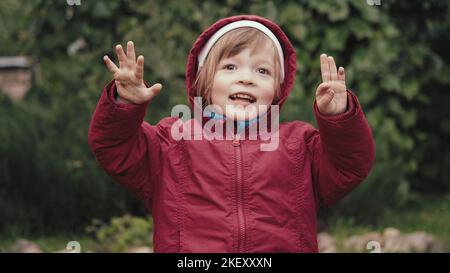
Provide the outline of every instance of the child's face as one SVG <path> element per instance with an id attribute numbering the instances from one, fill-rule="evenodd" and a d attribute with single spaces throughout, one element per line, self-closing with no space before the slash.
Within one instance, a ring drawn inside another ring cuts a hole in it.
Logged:
<path id="1" fill-rule="evenodd" d="M 254 119 L 259 115 L 264 114 L 271 105 L 275 95 L 275 81 L 274 77 L 275 69 L 274 58 L 275 50 L 271 44 L 267 43 L 268 44 L 258 50 L 253 51 L 249 48 L 245 49 L 238 54 L 231 57 L 222 59 L 219 63 L 214 77 L 211 98 L 212 104 L 220 107 L 217 111 L 229 117 L 239 121 Z M 267 109 L 259 109 L 261 105 L 266 105 Z"/>

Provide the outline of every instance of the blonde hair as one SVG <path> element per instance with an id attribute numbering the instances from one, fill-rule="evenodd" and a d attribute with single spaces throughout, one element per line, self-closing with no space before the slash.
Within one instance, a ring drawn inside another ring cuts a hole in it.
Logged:
<path id="1" fill-rule="evenodd" d="M 218 40 L 212 48 L 208 55 L 202 68 L 198 71 L 196 79 L 193 86 L 196 91 L 196 96 L 201 96 L 203 99 L 203 108 L 207 105 L 211 104 L 211 94 L 213 83 L 213 81 L 219 62 L 223 59 L 235 56 L 247 48 L 253 48 L 253 51 L 258 50 L 270 42 L 274 49 L 273 60 L 275 65 L 274 70 L 275 93 L 274 102 L 278 101 L 281 92 L 280 71 L 281 70 L 279 57 L 273 41 L 262 32 L 254 28 L 248 27 L 243 27 L 231 31 L 227 33 Z"/>

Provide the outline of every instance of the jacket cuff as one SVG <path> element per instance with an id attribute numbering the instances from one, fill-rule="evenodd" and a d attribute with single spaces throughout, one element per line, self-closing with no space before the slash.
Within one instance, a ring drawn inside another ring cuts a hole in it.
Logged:
<path id="1" fill-rule="evenodd" d="M 359 121 L 361 118 L 364 119 L 364 116 L 361 107 L 357 98 L 355 94 L 351 91 L 347 89 L 347 111 L 340 114 L 330 116 L 321 114 L 319 110 L 315 101 L 314 104 L 314 112 L 317 123 L 320 131 L 325 131 L 334 134 L 334 132 L 342 135 L 343 131 L 335 131 L 341 129 L 350 133 L 350 130 L 346 129 L 352 128 L 352 124 Z"/>
<path id="2" fill-rule="evenodd" d="M 105 87 L 104 90 L 104 94 L 102 94 L 103 99 L 105 104 L 107 104 L 111 115 L 113 118 L 122 119 L 136 118 L 138 116 L 143 119 L 145 115 L 148 102 L 141 104 L 136 104 L 132 103 L 128 104 L 116 101 L 115 96 L 116 91 L 117 93 L 115 81 L 113 78 Z"/>

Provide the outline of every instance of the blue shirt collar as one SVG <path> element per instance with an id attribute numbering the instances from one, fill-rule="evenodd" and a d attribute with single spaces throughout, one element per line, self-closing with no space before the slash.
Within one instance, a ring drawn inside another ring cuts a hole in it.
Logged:
<path id="1" fill-rule="evenodd" d="M 238 121 L 236 122 L 237 126 L 237 133 L 239 133 L 247 127 L 254 123 L 259 121 L 259 116 L 255 118 L 254 119 L 242 121 Z M 215 112 L 207 112 L 209 117 L 216 120 L 225 120 L 226 118 L 226 116 L 219 114 Z M 265 115 L 267 112 L 264 114 Z"/>

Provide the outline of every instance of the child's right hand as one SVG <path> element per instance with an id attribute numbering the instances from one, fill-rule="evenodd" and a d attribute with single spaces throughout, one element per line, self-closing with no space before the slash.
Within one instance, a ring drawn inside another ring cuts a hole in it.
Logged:
<path id="1" fill-rule="evenodd" d="M 158 83 L 148 88 L 146 86 L 143 79 L 144 57 L 141 55 L 136 59 L 134 46 L 132 41 L 127 42 L 127 52 L 126 56 L 120 44 L 116 46 L 116 52 L 119 62 L 120 69 L 105 55 L 103 59 L 108 69 L 110 70 L 114 77 L 119 97 L 118 100 L 124 103 L 130 103 L 141 104 L 149 101 L 160 92 L 162 85 Z"/>

